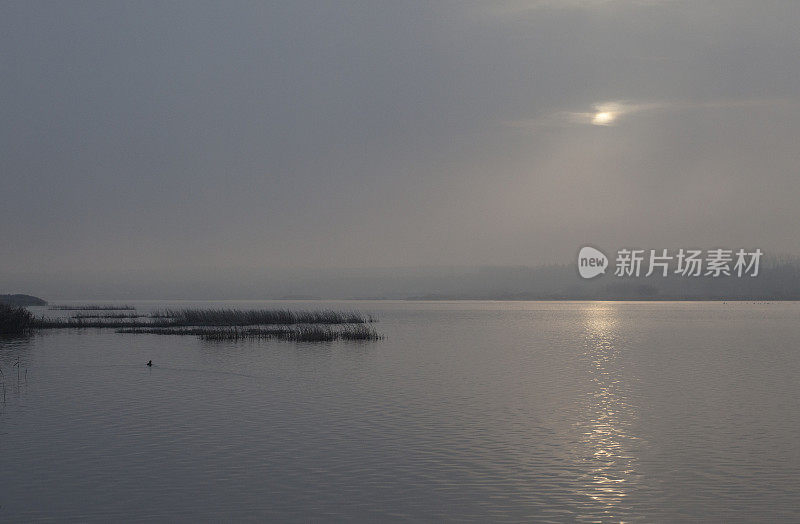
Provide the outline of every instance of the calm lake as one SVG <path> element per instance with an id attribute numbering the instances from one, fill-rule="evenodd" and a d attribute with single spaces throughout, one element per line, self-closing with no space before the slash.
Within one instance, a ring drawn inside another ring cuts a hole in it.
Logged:
<path id="1" fill-rule="evenodd" d="M 165 307 L 317 308 L 356 309 L 376 315 L 384 341 L 307 343 L 272 340 L 213 342 L 186 336 L 118 334 L 111 330 L 51 330 L 23 339 L 0 340 L 4 401 L 0 401 L 0 521 L 59 520 L 88 521 L 185 520 L 342 520 L 563 521 L 800 520 L 800 303 L 644 302 L 279 302 L 129 302 L 142 312 Z M 31 308 L 37 314 L 63 315 L 72 313 Z"/>

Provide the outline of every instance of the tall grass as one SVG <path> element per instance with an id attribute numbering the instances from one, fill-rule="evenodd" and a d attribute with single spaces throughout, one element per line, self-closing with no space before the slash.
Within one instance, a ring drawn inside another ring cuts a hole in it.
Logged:
<path id="1" fill-rule="evenodd" d="M 128 319 L 145 318 L 149 316 L 144 314 L 130 313 L 78 313 L 74 314 L 72 318 L 79 319 Z"/>
<path id="2" fill-rule="evenodd" d="M 111 305 L 89 304 L 84 305 L 58 305 L 49 307 L 48 310 L 65 310 L 69 311 L 73 310 L 84 311 L 123 311 L 128 310 L 130 311 L 135 310 L 135 307 L 128 305 Z"/>
<path id="3" fill-rule="evenodd" d="M 348 326 L 339 331 L 339 338 L 343 340 L 380 340 L 384 338 L 384 336 L 376 332 L 375 329 L 364 325 L 359 325 L 357 326 Z"/>
<path id="4" fill-rule="evenodd" d="M 375 321 L 372 316 L 353 311 L 315 310 L 311 311 L 267 310 L 211 309 L 206 310 L 198 309 L 182 309 L 176 310 L 166 309 L 154 313 L 149 316 L 154 319 L 169 319 L 173 325 L 186 326 L 244 326 L 278 324 L 282 325 L 303 324 L 361 324 Z"/>
<path id="5" fill-rule="evenodd" d="M 229 340 L 267 338 L 299 341 L 376 340 L 384 338 L 366 324 L 376 321 L 372 316 L 353 311 L 339 311 L 325 310 L 293 312 L 289 310 L 185 309 L 171 310 L 167 309 L 147 315 L 125 314 L 78 314 L 70 318 L 33 318 L 30 327 L 42 329 L 73 328 L 81 329 L 92 328 L 115 328 L 121 333 L 145 333 L 165 335 L 195 335 L 205 340 Z M 246 329 L 249 326 L 271 326 Z M 330 327 L 341 326 L 336 331 Z"/>
<path id="6" fill-rule="evenodd" d="M 188 335 L 200 335 L 208 332 L 209 328 L 189 328 L 185 327 L 181 328 L 163 328 L 141 327 L 125 327 L 116 330 L 116 333 L 125 334 L 144 334 L 167 335 L 179 335 L 183 336 Z"/>
<path id="7" fill-rule="evenodd" d="M 4 304 L 0 304 L 0 335 L 15 335 L 24 334 L 30 331 L 34 326 L 34 315 L 24 307 L 17 307 Z"/>
<path id="8" fill-rule="evenodd" d="M 117 319 L 113 319 L 106 321 L 98 319 L 72 318 L 53 318 L 39 317 L 33 319 L 32 327 L 38 329 L 49 329 L 72 328 L 78 329 L 93 328 L 113 328 L 136 327 L 136 326 L 147 327 L 154 325 L 149 322 L 126 321 Z"/>
<path id="9" fill-rule="evenodd" d="M 379 340 L 384 338 L 373 329 L 363 326 L 337 330 L 327 326 L 303 326 L 285 329 L 269 329 L 259 328 L 242 330 L 238 329 L 226 329 L 210 330 L 197 335 L 204 340 L 228 340 L 274 338 L 302 342 L 324 342 L 340 340 Z"/>
<path id="10" fill-rule="evenodd" d="M 384 338 L 372 328 L 362 325 L 336 330 L 326 326 L 277 327 L 271 328 L 253 328 L 243 329 L 235 327 L 213 328 L 135 328 L 118 329 L 119 333 L 170 335 L 193 335 L 207 341 L 232 341 L 250 339 L 274 339 L 304 342 L 323 342 L 339 340 L 379 340 Z"/>

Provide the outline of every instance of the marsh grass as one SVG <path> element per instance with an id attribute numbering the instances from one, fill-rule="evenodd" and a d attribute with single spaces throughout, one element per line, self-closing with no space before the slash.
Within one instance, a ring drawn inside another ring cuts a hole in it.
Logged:
<path id="1" fill-rule="evenodd" d="M 4 304 L 0 304 L 0 335 L 21 335 L 30 332 L 34 326 L 34 315 L 24 307 L 17 307 Z"/>
<path id="2" fill-rule="evenodd" d="M 170 328 L 136 327 L 124 327 L 116 330 L 116 333 L 125 334 L 144 334 L 167 335 L 179 335 L 183 336 L 188 335 L 200 335 L 209 331 L 208 328 Z"/>
<path id="3" fill-rule="evenodd" d="M 72 318 L 79 319 L 127 319 L 148 318 L 148 315 L 133 313 L 105 313 L 107 314 L 99 313 L 77 313 L 72 316 Z"/>
<path id="4" fill-rule="evenodd" d="M 327 342 L 339 340 L 379 340 L 384 338 L 373 329 L 365 326 L 351 327 L 337 330 L 327 326 L 304 326 L 284 329 L 275 328 L 233 329 L 210 330 L 198 336 L 204 340 L 228 340 L 273 338 L 301 342 Z"/>
<path id="5" fill-rule="evenodd" d="M 377 333 L 375 329 L 364 325 L 358 325 L 356 326 L 347 326 L 339 332 L 339 338 L 343 340 L 380 340 L 384 338 L 382 334 Z"/>
<path id="6" fill-rule="evenodd" d="M 378 340 L 384 337 L 366 324 L 375 322 L 374 317 L 353 311 L 318 310 L 314 311 L 216 309 L 209 310 L 188 309 L 158 311 L 147 315 L 129 314 L 78 314 L 69 318 L 32 318 L 31 327 L 41 329 L 71 328 L 76 329 L 99 328 L 114 328 L 119 333 L 171 335 L 193 335 L 205 340 L 229 340 L 271 338 L 308 342 L 343 340 Z"/>
<path id="7" fill-rule="evenodd" d="M 119 333 L 169 335 L 193 335 L 207 341 L 231 341 L 251 339 L 274 339 L 304 342 L 324 342 L 340 340 L 380 340 L 384 338 L 372 328 L 361 325 L 359 326 L 350 326 L 337 330 L 327 326 L 276 327 L 268 328 L 253 328 L 243 329 L 235 327 L 216 328 L 129 328 L 116 330 Z"/>
<path id="8" fill-rule="evenodd" d="M 136 320 L 126 321 L 118 319 L 113 319 L 105 321 L 100 319 L 84 318 L 55 318 L 38 317 L 33 320 L 32 327 L 36 329 L 56 329 L 69 328 L 76 329 L 99 328 L 114 328 L 137 327 L 150 327 L 155 325 L 149 322 L 137 322 Z"/>
<path id="9" fill-rule="evenodd" d="M 47 309 L 52 310 L 81 311 L 130 311 L 135 310 L 135 307 L 128 305 L 109 305 L 87 304 L 85 305 L 60 305 L 52 306 Z"/>
<path id="10" fill-rule="evenodd" d="M 275 310 L 203 309 L 166 309 L 151 314 L 149 318 L 158 319 L 170 319 L 174 325 L 193 326 L 244 326 L 278 324 L 282 325 L 305 324 L 360 324 L 374 322 L 374 317 L 354 311 L 314 310 L 308 311 Z"/>

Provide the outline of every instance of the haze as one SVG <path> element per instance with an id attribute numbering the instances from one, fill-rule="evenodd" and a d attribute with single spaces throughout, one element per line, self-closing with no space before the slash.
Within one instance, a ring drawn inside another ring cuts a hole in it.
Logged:
<path id="1" fill-rule="evenodd" d="M 212 299 L 221 295 L 227 282 L 290 271 L 329 272 L 346 268 L 382 268 L 520 266 L 570 262 L 581 245 L 642 247 L 758 247 L 769 253 L 800 254 L 800 175 L 800 63 L 800 2 L 554 1 L 228 2 L 3 2 L 0 6 L 0 165 L 1 223 L 0 290 L 75 297 L 91 282 L 91 296 L 153 296 L 170 275 L 192 275 L 169 293 L 192 295 L 192 282 L 205 281 Z"/>

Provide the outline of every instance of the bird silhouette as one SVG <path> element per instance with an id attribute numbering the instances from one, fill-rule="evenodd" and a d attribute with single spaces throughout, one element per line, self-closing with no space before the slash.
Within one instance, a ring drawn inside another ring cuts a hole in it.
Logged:
<path id="1" fill-rule="evenodd" d="M 153 363 L 152 365 L 152 360 L 149 360 L 146 365 L 149 367 L 152 367 Z"/>

